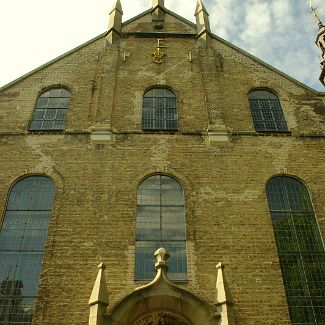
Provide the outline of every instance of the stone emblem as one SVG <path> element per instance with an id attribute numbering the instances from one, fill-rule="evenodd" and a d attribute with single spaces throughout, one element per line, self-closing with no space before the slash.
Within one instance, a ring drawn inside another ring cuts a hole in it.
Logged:
<path id="1" fill-rule="evenodd" d="M 159 47 L 157 48 L 156 49 L 154 53 L 153 51 L 153 61 L 156 63 L 162 63 L 163 61 L 164 56 L 166 55 L 165 52 L 163 52 Z"/>
<path id="2" fill-rule="evenodd" d="M 166 312 L 155 312 L 153 313 L 147 314 L 143 316 L 134 322 L 133 325 L 191 325 L 189 322 L 182 317 L 178 315 L 172 313 Z"/>

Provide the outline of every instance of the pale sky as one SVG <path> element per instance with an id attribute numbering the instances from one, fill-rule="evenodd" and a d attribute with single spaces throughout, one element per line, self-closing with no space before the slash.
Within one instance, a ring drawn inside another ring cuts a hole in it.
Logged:
<path id="1" fill-rule="evenodd" d="M 314 43 L 317 33 L 317 25 L 312 15 L 309 14 L 309 0 L 203 0 L 210 15 L 210 22 L 212 32 L 303 83 L 319 91 L 325 91 L 318 79 L 320 73 L 319 62 L 320 52 Z M 113 5 L 114 0 L 0 0 L 0 39 L 1 43 L 0 66 L 0 87 L 30 71 L 99 35 L 107 30 L 108 14 Z M 195 23 L 194 13 L 196 5 L 196 0 L 165 0 L 165 7 Z M 121 0 L 124 13 L 123 21 L 129 19 L 151 7 L 151 0 Z M 313 0 L 313 5 L 318 8 L 319 14 L 325 24 L 325 0 Z"/>

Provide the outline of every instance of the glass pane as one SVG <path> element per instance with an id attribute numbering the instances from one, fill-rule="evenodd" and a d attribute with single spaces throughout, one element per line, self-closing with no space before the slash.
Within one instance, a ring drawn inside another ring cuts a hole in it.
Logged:
<path id="1" fill-rule="evenodd" d="M 272 219 L 275 236 L 286 293 L 292 324 L 301 324 L 310 325 L 323 324 L 318 322 L 325 314 L 325 253 L 324 248 L 308 191 L 304 185 L 296 179 L 291 177 L 278 176 L 271 179 L 267 184 L 266 190 Z"/>
<path id="2" fill-rule="evenodd" d="M 186 247 L 186 242 L 184 241 L 182 242 L 162 242 L 162 246 L 167 248 L 168 251 L 170 255 L 170 257 L 168 260 L 168 274 L 170 279 L 176 281 L 182 281 L 187 280 L 187 270 Z"/>
<path id="3" fill-rule="evenodd" d="M 45 111 L 44 119 L 49 120 L 54 120 L 56 116 L 57 110 L 55 109 L 49 109 Z"/>
<path id="4" fill-rule="evenodd" d="M 160 242 L 137 241 L 136 244 L 135 267 L 135 280 L 151 280 L 155 277 L 155 272 L 154 263 L 155 265 L 154 253 L 157 249 L 161 247 Z"/>
<path id="5" fill-rule="evenodd" d="M 1 292 L 0 307 L 0 324 L 31 324 L 41 268 L 45 243 L 55 189 L 53 183 L 49 178 L 42 176 L 31 176 L 23 179 L 15 184 L 10 193 L 3 223 L 0 232 L 0 288 Z"/>
<path id="6" fill-rule="evenodd" d="M 258 89 L 260 90 L 255 90 L 249 93 L 248 98 L 251 99 L 277 99 L 277 96 L 271 92 L 266 90 L 262 90 Z"/>
<path id="7" fill-rule="evenodd" d="M 45 97 L 41 97 L 38 99 L 37 106 L 35 107 L 40 108 L 47 108 L 48 106 L 49 98 Z"/>
<path id="8" fill-rule="evenodd" d="M 62 88 L 54 88 L 42 94 L 38 99 L 31 123 L 30 130 L 62 130 L 64 127 L 64 122 L 66 118 L 66 112 L 69 105 L 70 97 L 70 92 Z"/>
<path id="9" fill-rule="evenodd" d="M 137 216 L 136 239 L 136 267 L 135 276 L 136 280 L 145 280 L 152 279 L 155 273 L 153 269 L 154 262 L 153 255 L 156 249 L 160 247 L 170 248 L 175 256 L 170 260 L 175 262 L 175 266 L 171 266 L 170 271 L 170 278 L 177 280 L 186 280 L 186 254 L 185 250 L 186 242 L 186 231 L 184 213 L 184 199 L 183 190 L 180 184 L 174 179 L 168 176 L 162 175 L 155 175 L 145 179 L 139 187 L 137 198 Z M 144 262 L 144 265 L 138 265 Z"/>
<path id="10" fill-rule="evenodd" d="M 161 228 L 160 219 L 160 210 L 159 206 L 138 206 L 137 211 L 136 235 L 136 240 L 155 240 L 160 239 L 160 226 Z"/>
<path id="11" fill-rule="evenodd" d="M 177 129 L 177 122 L 176 99 L 174 93 L 167 89 L 163 88 L 154 88 L 145 93 L 143 100 L 142 123 L 142 129 L 155 130 L 173 130 Z"/>
<path id="12" fill-rule="evenodd" d="M 287 132 L 288 130 L 284 115 L 281 107 L 280 102 L 276 95 L 268 91 L 264 90 L 255 90 L 248 94 L 250 107 L 254 124 L 256 131 L 272 131 Z"/>

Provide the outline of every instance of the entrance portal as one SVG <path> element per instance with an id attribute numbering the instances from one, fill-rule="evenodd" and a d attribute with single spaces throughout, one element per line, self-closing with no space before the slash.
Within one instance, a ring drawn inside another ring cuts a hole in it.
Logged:
<path id="1" fill-rule="evenodd" d="M 133 324 L 134 325 L 191 325 L 187 320 L 180 316 L 179 315 L 168 312 L 154 312 L 142 316 L 136 320 Z"/>

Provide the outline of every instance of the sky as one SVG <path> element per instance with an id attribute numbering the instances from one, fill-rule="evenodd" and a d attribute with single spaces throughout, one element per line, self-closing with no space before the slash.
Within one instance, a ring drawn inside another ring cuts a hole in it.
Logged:
<path id="1" fill-rule="evenodd" d="M 309 12 L 309 0 L 203 0 L 205 6 L 209 13 L 211 31 L 218 36 L 235 45 L 301 82 L 318 91 L 325 91 L 318 79 L 320 74 L 319 61 L 320 51 L 315 44 L 318 27 L 315 19 Z M 14 80 L 47 62 L 101 34 L 107 30 L 109 12 L 115 1 L 109 0 L 0 0 L 0 42 L 1 46 L 0 59 L 0 87 Z M 195 23 L 194 13 L 196 5 L 196 0 L 165 0 L 165 7 Z M 121 0 L 122 6 L 124 12 L 123 21 L 130 19 L 151 7 L 151 0 Z M 325 25 L 325 0 L 313 0 L 313 6 L 318 8 L 319 15 Z"/>

